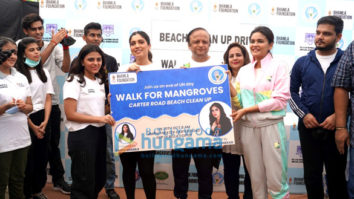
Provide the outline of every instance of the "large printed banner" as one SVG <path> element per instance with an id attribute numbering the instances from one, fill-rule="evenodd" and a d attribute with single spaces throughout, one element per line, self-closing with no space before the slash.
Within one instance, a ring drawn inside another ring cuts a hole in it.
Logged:
<path id="1" fill-rule="evenodd" d="M 166 70 L 136 72 L 121 72 L 109 74 L 110 91 L 112 95 L 111 100 L 112 117 L 117 121 L 113 128 L 114 152 L 118 153 L 125 152 L 187 148 L 229 145 L 234 143 L 234 139 L 232 121 L 230 117 L 231 112 L 229 84 L 227 74 L 224 72 L 228 69 L 226 65 L 204 67 Z"/>

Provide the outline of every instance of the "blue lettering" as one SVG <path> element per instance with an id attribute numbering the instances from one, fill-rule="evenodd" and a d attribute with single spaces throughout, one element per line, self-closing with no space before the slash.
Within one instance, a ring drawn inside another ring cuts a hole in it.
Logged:
<path id="1" fill-rule="evenodd" d="M 205 138 L 200 137 L 196 138 L 196 146 L 198 147 L 202 147 L 211 146 L 212 144 L 212 142 L 210 138 Z M 207 141 L 208 143 L 208 144 L 206 143 Z"/>
<path id="2" fill-rule="evenodd" d="M 186 140 L 185 147 L 189 149 L 192 148 L 196 147 L 194 145 L 194 139 L 192 138 L 186 138 Z"/>
<path id="3" fill-rule="evenodd" d="M 203 130 L 202 132 L 201 128 L 198 128 L 196 129 L 195 130 L 196 135 L 202 135 Z"/>
<path id="4" fill-rule="evenodd" d="M 145 136 L 143 132 L 141 136 L 142 137 L 141 141 L 143 150 L 145 148 L 146 148 L 150 149 L 151 147 L 151 139 L 148 137 L 145 138 Z M 145 147 L 145 142 L 146 140 L 148 144 L 146 145 L 149 147 Z"/>
<path id="5" fill-rule="evenodd" d="M 150 128 L 146 128 L 146 133 L 147 135 L 151 135 L 151 129 Z"/>
<path id="6" fill-rule="evenodd" d="M 173 147 L 173 145 L 172 138 L 170 137 L 166 138 L 164 138 L 164 149 L 168 148 L 172 149 Z M 167 143 L 169 143 L 169 147 L 167 147 Z"/>
<path id="7" fill-rule="evenodd" d="M 162 137 L 159 137 L 159 138 L 155 139 L 157 138 L 153 138 L 153 145 L 154 149 L 161 149 L 162 145 Z M 156 144 L 157 140 L 158 139 L 158 143 L 160 143 L 158 145 Z"/>
<path id="8" fill-rule="evenodd" d="M 177 138 L 174 140 L 174 144 L 175 148 L 181 148 L 179 147 L 183 146 L 184 142 L 184 139 L 182 138 Z"/>
<path id="9" fill-rule="evenodd" d="M 214 138 L 213 147 L 217 149 L 221 149 L 222 147 L 222 139 L 220 138 Z"/>
<path id="10" fill-rule="evenodd" d="M 161 134 L 161 128 L 155 128 L 154 130 L 154 134 L 157 135 Z"/>

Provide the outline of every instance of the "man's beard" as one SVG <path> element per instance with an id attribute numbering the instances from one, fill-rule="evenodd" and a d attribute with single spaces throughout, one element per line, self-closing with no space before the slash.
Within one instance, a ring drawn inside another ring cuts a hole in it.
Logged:
<path id="1" fill-rule="evenodd" d="M 337 43 L 335 39 L 332 43 L 330 43 L 327 45 L 323 47 L 320 47 L 316 45 L 316 49 L 320 51 L 328 51 L 334 49 L 336 47 L 336 43 Z"/>

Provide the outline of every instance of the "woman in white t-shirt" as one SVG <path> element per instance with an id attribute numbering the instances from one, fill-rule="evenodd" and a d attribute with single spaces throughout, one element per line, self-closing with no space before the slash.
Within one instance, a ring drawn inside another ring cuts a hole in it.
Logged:
<path id="1" fill-rule="evenodd" d="M 72 177 L 71 198 L 97 198 L 98 194 L 105 184 L 106 180 L 106 141 L 105 124 L 113 125 L 115 121 L 111 115 L 105 115 L 105 89 L 104 84 L 107 78 L 103 65 L 105 65 L 104 54 L 98 46 L 88 44 L 81 49 L 77 58 L 70 70 L 70 74 L 63 87 L 64 108 L 66 116 L 65 124 L 69 131 L 68 140 L 68 150 L 72 161 L 71 172 Z"/>
<path id="2" fill-rule="evenodd" d="M 47 178 L 46 167 L 48 160 L 48 154 L 49 150 L 48 145 L 50 134 L 47 126 L 51 110 L 51 97 L 54 93 L 49 72 L 43 68 L 41 63 L 40 48 L 37 40 L 31 37 L 26 37 L 21 40 L 18 45 L 18 57 L 20 57 L 17 61 L 17 70 L 24 75 L 25 75 L 29 83 L 32 96 L 33 110 L 28 117 L 28 121 L 32 144 L 28 152 L 28 157 L 26 169 L 26 175 L 24 185 L 24 193 L 26 197 L 41 198 L 45 197 L 42 190 L 46 183 Z"/>
<path id="3" fill-rule="evenodd" d="M 28 82 L 25 76 L 21 74 L 14 68 L 17 58 L 17 48 L 15 42 L 9 38 L 4 37 L 0 37 L 0 130 L 0 194 L 0 198 L 5 198 L 5 190 L 8 185 L 10 198 L 24 198 L 23 189 L 23 185 L 27 160 L 28 147 L 31 143 L 31 139 L 29 134 L 26 114 L 32 111 L 31 93 Z"/>
<path id="4" fill-rule="evenodd" d="M 138 165 L 140 175 L 142 180 L 145 193 L 147 199 L 156 199 L 156 181 L 154 175 L 154 163 L 155 151 L 146 151 L 142 152 L 135 152 L 123 153 L 119 156 L 123 167 L 123 182 L 126 194 L 128 199 L 135 199 L 135 177 L 136 165 Z M 121 70 L 123 72 L 127 71 L 132 72 L 144 71 L 149 70 L 156 70 L 161 69 L 152 64 L 152 54 L 150 51 L 151 45 L 149 36 L 145 32 L 141 31 L 137 31 L 132 33 L 129 39 L 130 49 L 132 54 L 135 58 L 135 62 L 127 66 L 123 66 Z M 139 132 L 137 132 L 137 136 L 139 136 Z"/>

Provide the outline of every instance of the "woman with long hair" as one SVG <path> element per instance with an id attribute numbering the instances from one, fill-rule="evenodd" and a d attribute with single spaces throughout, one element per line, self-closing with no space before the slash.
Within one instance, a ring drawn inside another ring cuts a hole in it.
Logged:
<path id="1" fill-rule="evenodd" d="M 70 75 L 65 83 L 63 88 L 64 108 L 66 116 L 65 124 L 69 131 L 68 140 L 68 148 L 72 163 L 71 171 L 72 177 L 71 198 L 88 198 L 92 199 L 97 198 L 100 191 L 104 186 L 106 181 L 106 141 L 105 124 L 113 125 L 115 121 L 111 115 L 105 115 L 105 89 L 104 84 L 106 80 L 107 76 L 104 70 L 105 61 L 103 52 L 98 46 L 89 44 L 84 46 L 80 51 L 77 60 L 73 65 L 70 71 Z"/>
<path id="2" fill-rule="evenodd" d="M 214 103 L 210 106 L 210 110 L 209 119 L 211 128 L 210 131 L 210 135 L 215 136 L 221 136 L 229 132 L 232 127 L 232 125 L 230 119 L 227 117 L 225 112 L 224 109 L 220 103 Z"/>
<path id="3" fill-rule="evenodd" d="M 46 167 L 47 166 L 49 149 L 48 145 L 50 133 L 47 125 L 51 111 L 52 103 L 51 99 L 54 93 L 49 72 L 42 67 L 40 52 L 40 48 L 37 40 L 31 37 L 26 37 L 21 40 L 18 45 L 18 58 L 16 66 L 19 72 L 25 75 L 30 85 L 30 89 L 32 94 L 33 110 L 29 115 L 28 120 L 32 144 L 28 152 L 28 158 L 26 170 L 26 174 L 24 188 L 24 193 L 27 198 L 46 198 L 42 191 L 46 183 L 47 178 Z"/>
<path id="4" fill-rule="evenodd" d="M 128 141 L 130 143 L 134 138 L 134 136 L 130 130 L 129 126 L 127 125 L 129 124 L 123 124 L 121 131 L 121 133 L 119 135 L 119 139 L 130 139 L 125 141 Z"/>
<path id="5" fill-rule="evenodd" d="M 25 174 L 25 170 L 27 162 L 28 149 L 31 144 L 31 139 L 27 122 L 27 114 L 33 110 L 30 87 L 27 78 L 16 70 L 14 67 L 17 60 L 17 48 L 16 44 L 12 39 L 5 37 L 0 37 L 0 119 L 0 138 L 0 198 L 5 198 L 5 190 L 8 185 L 10 199 L 24 199 L 23 189 Z"/>
<path id="6" fill-rule="evenodd" d="M 145 193 L 147 199 L 156 199 L 156 182 L 154 174 L 154 163 L 155 151 L 146 151 L 142 152 L 135 152 L 123 153 L 119 156 L 123 167 L 123 182 L 125 191 L 128 199 L 135 199 L 135 178 L 136 166 L 138 165 L 140 175 L 142 180 L 143 186 Z M 122 67 L 122 71 L 136 72 L 141 71 L 161 69 L 157 67 L 158 65 L 152 64 L 152 55 L 150 51 L 151 45 L 149 36 L 143 31 L 137 31 L 132 33 L 129 39 L 130 48 L 131 52 L 135 59 L 134 63 Z M 138 137 L 139 132 L 137 132 Z"/>
<path id="7" fill-rule="evenodd" d="M 231 145 L 227 145 L 223 146 L 222 153 L 222 157 L 224 165 L 224 182 L 227 195 L 229 199 L 239 199 L 239 171 L 241 162 L 239 157 L 242 157 L 244 168 L 245 173 L 244 182 L 244 192 L 243 199 L 252 199 L 252 191 L 250 179 L 245 163 L 242 150 L 240 136 L 239 125 L 237 121 L 234 125 L 234 136 L 235 144 Z M 244 66 L 250 63 L 249 54 L 244 46 L 236 42 L 230 44 L 225 52 L 223 57 L 224 63 L 228 65 L 229 72 L 227 72 L 229 76 L 230 89 L 233 93 L 233 95 L 236 95 L 236 89 L 235 91 L 236 82 L 236 78 L 240 69 Z M 232 104 L 233 109 L 237 110 L 238 108 Z"/>
<path id="8" fill-rule="evenodd" d="M 258 26 L 250 33 L 250 49 L 253 59 L 251 63 L 241 68 L 236 79 L 236 95 L 233 101 L 239 108 L 232 113 L 234 121 L 239 121 L 241 137 L 241 142 L 247 168 L 250 174 L 253 194 L 253 198 L 267 198 L 268 191 L 273 198 L 289 198 L 287 179 L 287 151 L 286 134 L 283 119 L 287 102 L 290 97 L 289 84 L 289 75 L 286 64 L 273 58 L 271 52 L 274 42 L 274 36 L 271 30 L 267 27 L 263 26 Z"/>

